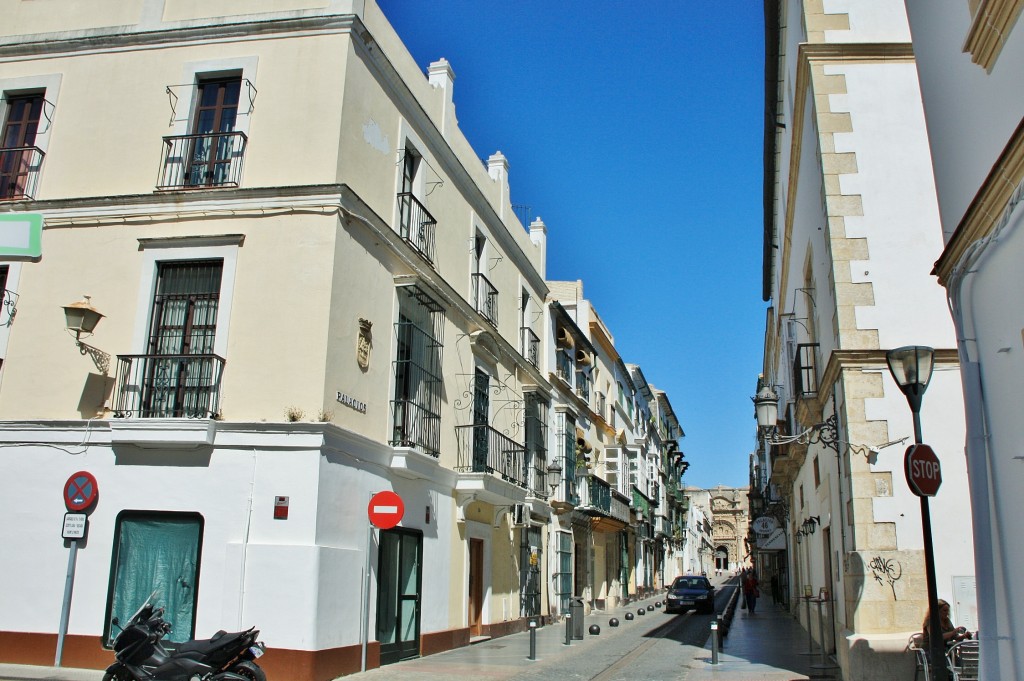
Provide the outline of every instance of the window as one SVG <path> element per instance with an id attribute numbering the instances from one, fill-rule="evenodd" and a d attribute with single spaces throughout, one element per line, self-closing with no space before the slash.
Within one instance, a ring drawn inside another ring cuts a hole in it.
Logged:
<path id="1" fill-rule="evenodd" d="M 20 95 L 5 95 L 6 113 L 0 137 L 0 200 L 16 200 L 34 197 L 38 175 L 44 154 L 35 144 L 43 112 L 44 98 L 42 93 Z"/>
<path id="2" fill-rule="evenodd" d="M 0 327 L 5 326 L 10 326 L 13 320 L 17 302 L 17 295 L 7 289 L 7 285 L 9 273 L 9 266 L 3 264 L 0 268 Z"/>
<path id="3" fill-rule="evenodd" d="M 473 395 L 473 442 L 472 446 L 473 466 L 473 471 L 480 471 L 487 470 L 489 463 L 488 459 L 489 449 L 489 427 L 490 404 L 489 400 L 490 376 L 484 371 L 478 368 L 474 374 Z"/>
<path id="4" fill-rule="evenodd" d="M 441 367 L 443 340 L 443 309 L 416 285 L 399 288 L 399 318 L 394 328 L 397 344 L 394 366 L 394 397 L 392 403 L 393 429 L 390 444 L 394 446 L 416 447 L 435 458 L 439 456 L 442 382 Z"/>
<path id="5" fill-rule="evenodd" d="M 530 317 L 531 299 L 529 292 L 524 288 L 521 293 L 520 323 L 521 339 L 521 355 L 535 367 L 539 367 L 539 338 L 533 330 Z"/>
<path id="6" fill-rule="evenodd" d="M 236 128 L 238 120 L 240 97 L 243 85 L 241 76 L 199 79 L 196 86 L 196 102 L 193 114 L 190 134 L 165 137 L 163 172 L 159 188 L 168 189 L 218 187 L 235 187 L 239 185 L 243 157 L 247 140 L 246 135 Z"/>
<path id="7" fill-rule="evenodd" d="M 145 355 L 119 355 L 118 390 L 115 412 L 119 415 L 149 418 L 211 418 L 219 414 L 220 385 L 225 360 L 214 353 L 219 307 L 223 260 L 159 262 L 157 268 L 156 289 L 150 312 L 150 325 Z"/>
<path id="8" fill-rule="evenodd" d="M 401 238 L 429 263 L 433 263 L 434 253 L 434 244 L 436 221 L 428 211 L 422 201 L 424 181 L 422 175 L 424 163 L 419 153 L 407 141 L 402 160 L 401 188 L 397 198 L 398 208 L 397 231 Z"/>
<path id="9" fill-rule="evenodd" d="M 527 392 L 524 397 L 525 403 L 525 441 L 527 464 L 530 468 L 529 487 L 536 494 L 546 496 L 548 490 L 546 476 L 547 457 L 548 411 L 549 405 L 538 392 Z"/>
<path id="10" fill-rule="evenodd" d="M 815 456 L 812 463 L 813 467 L 813 474 L 815 489 L 820 485 L 819 460 L 817 456 Z"/>
<path id="11" fill-rule="evenodd" d="M 575 419 L 567 413 L 559 412 L 557 417 L 559 452 L 564 477 L 563 500 L 572 503 L 576 498 L 576 448 Z"/>
<path id="12" fill-rule="evenodd" d="M 104 630 L 104 641 L 109 647 L 117 632 L 111 631 L 110 621 L 115 616 L 125 623 L 155 590 L 159 591 L 157 605 L 165 608 L 164 619 L 173 626 L 165 640 L 178 644 L 191 639 L 194 634 L 203 527 L 203 518 L 197 514 L 124 511 L 118 517 L 115 530 L 112 565 L 111 588 L 108 596 Z"/>
<path id="13" fill-rule="evenodd" d="M 474 242 L 474 255 L 472 281 L 472 292 L 474 308 L 483 315 L 486 320 L 496 326 L 498 322 L 498 309 L 497 305 L 498 291 L 485 275 L 487 262 L 487 242 L 485 237 L 477 232 Z"/>

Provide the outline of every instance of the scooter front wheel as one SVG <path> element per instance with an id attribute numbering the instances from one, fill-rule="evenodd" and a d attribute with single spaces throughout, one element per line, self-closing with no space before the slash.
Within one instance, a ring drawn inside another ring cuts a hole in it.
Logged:
<path id="1" fill-rule="evenodd" d="M 121 668 L 111 671 L 107 671 L 104 675 L 102 681 L 135 681 L 127 669 Z"/>
<path id="2" fill-rule="evenodd" d="M 244 660 L 230 668 L 230 671 L 252 681 L 267 681 L 266 674 L 258 665 L 250 661 Z"/>

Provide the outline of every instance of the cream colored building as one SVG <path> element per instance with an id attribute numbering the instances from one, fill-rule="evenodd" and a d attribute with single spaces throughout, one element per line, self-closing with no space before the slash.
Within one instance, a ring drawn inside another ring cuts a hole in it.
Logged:
<path id="1" fill-rule="evenodd" d="M 439 59 L 423 74 L 373 0 L 258 0 L 210 4 L 188 0 L 105 0 L 89 3 L 0 0 L 0 125 L 0 215 L 3 304 L 0 326 L 0 459 L 5 475 L 0 634 L 0 661 L 50 665 L 58 637 L 64 666 L 102 668 L 111 662 L 110 619 L 131 613 L 155 586 L 162 590 L 176 641 L 256 625 L 270 650 L 260 661 L 271 678 L 318 681 L 524 629 L 529 619 L 562 615 L 560 510 L 573 515 L 576 432 L 564 416 L 575 413 L 601 447 L 618 441 L 612 410 L 582 401 L 551 377 L 559 325 L 552 315 L 545 273 L 546 228 L 541 220 L 522 226 L 510 207 L 509 162 L 497 151 L 483 165 L 457 126 L 452 65 Z M 81 480 L 94 480 L 86 540 L 76 543 L 73 599 L 64 632 L 60 598 L 71 544 L 55 534 Z M 615 575 L 600 581 L 606 593 L 635 594 L 651 560 L 623 539 L 626 589 Z M 398 493 L 404 511 L 394 527 L 371 528 L 375 493 Z M 638 525 L 634 498 L 622 492 L 617 517 L 625 525 Z M 65 319 L 61 307 L 103 315 L 93 329 Z M 569 583 L 592 573 L 583 554 L 564 571 Z M 663 476 L 653 449 L 641 468 L 648 481 Z"/>
<path id="2" fill-rule="evenodd" d="M 58 537 L 65 481 L 81 470 L 93 475 L 101 492 L 89 516 L 88 540 L 80 548 L 63 660 L 68 666 L 103 667 L 113 656 L 97 642 L 108 637 L 110 617 L 134 611 L 151 582 L 165 589 L 177 639 L 256 625 L 270 649 L 262 661 L 272 677 L 318 680 L 457 645 L 525 627 L 525 615 L 547 612 L 543 575 L 549 506 L 544 442 L 550 388 L 532 335 L 545 332 L 534 320 L 545 299 L 543 231 L 518 224 L 509 204 L 508 164 L 499 152 L 483 165 L 456 125 L 452 67 L 440 60 L 424 76 L 373 1 L 204 3 L 187 0 L 141 0 L 71 3 L 4 1 L 0 69 L 8 172 L 0 212 L 28 224 L 42 216 L 37 252 L 5 255 L 5 288 L 17 297 L 17 312 L 3 329 L 0 398 L 0 457 L 8 482 L 0 613 L 0 653 L 7 662 L 52 664 L 69 547 Z M 405 503 L 399 527 L 370 531 L 371 494 L 396 491 Z M 83 299 L 105 316 L 92 334 L 68 335 L 61 307 Z M 153 572 L 168 546 L 181 560 Z"/>
<path id="3" fill-rule="evenodd" d="M 943 249 L 917 72 L 904 3 L 899 0 L 780 0 L 766 3 L 765 203 L 763 299 L 771 302 L 767 312 L 763 372 L 756 388 L 771 388 L 778 397 L 779 424 L 764 437 L 756 458 L 758 496 L 781 517 L 787 536 L 779 559 L 788 569 L 789 605 L 818 640 L 819 618 L 813 607 L 809 616 L 798 599 L 806 593 L 826 596 L 823 646 L 833 652 L 845 681 L 911 676 L 915 662 L 905 651 L 909 635 L 920 630 L 927 606 L 920 504 L 903 477 L 903 452 L 914 434 L 910 408 L 887 370 L 886 351 L 902 345 L 934 346 L 938 360 L 921 411 L 924 438 L 941 457 L 943 484 L 931 505 L 938 596 L 953 604 L 958 622 L 970 626 L 975 609 L 971 513 L 964 456 L 964 409 L 955 336 L 941 288 L 926 273 Z"/>
<path id="4" fill-rule="evenodd" d="M 559 453 L 562 480 L 551 499 L 556 512 L 552 522 L 555 590 L 552 596 L 562 613 L 572 598 L 582 598 L 587 610 L 607 610 L 660 589 L 679 574 L 678 550 L 682 542 L 682 495 L 678 493 L 682 459 L 677 441 L 684 435 L 666 394 L 649 385 L 637 365 L 625 365 L 616 348 L 612 334 L 590 301 L 584 297 L 582 282 L 550 282 L 551 361 L 549 381 L 553 387 L 554 435 L 552 450 Z"/>

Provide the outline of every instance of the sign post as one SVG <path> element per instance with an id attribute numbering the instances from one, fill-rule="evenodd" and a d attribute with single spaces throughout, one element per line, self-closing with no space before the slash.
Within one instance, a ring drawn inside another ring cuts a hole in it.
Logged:
<path id="1" fill-rule="evenodd" d="M 55 658 L 55 666 L 60 668 L 64 642 L 67 633 L 77 556 L 78 541 L 86 536 L 88 524 L 87 516 L 97 501 L 98 495 L 98 485 L 94 475 L 85 471 L 80 471 L 70 476 L 63 489 L 63 499 L 68 512 L 64 517 L 62 538 L 69 541 L 69 556 Z"/>
<path id="2" fill-rule="evenodd" d="M 391 529 L 398 525 L 404 515 L 404 503 L 399 495 L 391 491 L 383 491 L 372 495 L 367 510 L 368 517 L 366 559 L 364 574 L 365 583 L 363 597 L 363 616 L 361 642 L 361 670 L 366 672 L 366 659 L 369 634 L 370 571 L 370 554 L 372 543 L 373 528 L 384 529 Z"/>

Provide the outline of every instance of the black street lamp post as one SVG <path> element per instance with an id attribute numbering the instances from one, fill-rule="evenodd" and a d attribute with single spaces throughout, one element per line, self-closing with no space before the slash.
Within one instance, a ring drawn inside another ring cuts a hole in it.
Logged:
<path id="1" fill-rule="evenodd" d="M 907 346 L 888 351 L 886 357 L 890 372 L 904 394 L 912 411 L 915 443 L 922 444 L 922 434 L 920 418 L 920 410 L 924 393 L 930 381 L 935 351 L 931 348 L 919 346 Z M 938 603 L 933 545 L 928 496 L 920 496 L 929 615 L 929 632 L 928 643 L 932 681 L 949 681 L 949 672 L 945 663 L 945 654 Z"/>

